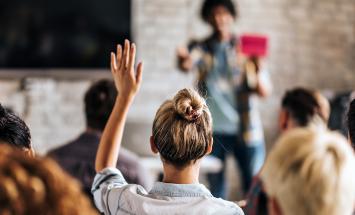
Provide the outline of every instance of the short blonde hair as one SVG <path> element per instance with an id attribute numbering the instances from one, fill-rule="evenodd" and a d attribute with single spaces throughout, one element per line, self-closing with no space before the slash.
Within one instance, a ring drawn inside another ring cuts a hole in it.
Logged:
<path id="1" fill-rule="evenodd" d="M 205 101 L 195 90 L 189 89 L 183 89 L 178 92 L 172 100 L 168 100 L 161 105 L 156 114 L 153 124 L 152 135 L 154 143 L 164 161 L 172 164 L 177 167 L 182 168 L 203 157 L 207 152 L 209 147 L 212 142 L 212 120 L 210 112 Z"/>
<path id="2" fill-rule="evenodd" d="M 294 129 L 284 134 L 276 143 L 269 156 L 261 173 L 261 177 L 267 193 L 269 197 L 275 198 L 279 205 L 284 215 L 294 215 L 298 214 L 309 215 L 321 215 L 325 214 L 330 215 L 351 215 L 354 209 L 355 197 L 355 187 L 354 183 L 355 179 L 355 164 L 353 152 L 344 137 L 324 129 L 319 130 L 311 129 Z"/>
<path id="3" fill-rule="evenodd" d="M 43 214 L 62 215 L 97 214 L 88 198 L 84 195 L 78 182 L 73 179 L 62 170 L 55 162 L 48 158 L 44 159 L 36 157 L 25 156 L 23 152 L 18 149 L 9 146 L 5 144 L 0 144 L 0 215 L 34 215 Z"/>

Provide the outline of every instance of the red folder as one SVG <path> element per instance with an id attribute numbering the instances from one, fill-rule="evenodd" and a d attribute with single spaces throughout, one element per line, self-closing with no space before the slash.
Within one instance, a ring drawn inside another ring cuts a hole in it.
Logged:
<path id="1" fill-rule="evenodd" d="M 257 35 L 249 34 L 245 34 L 240 37 L 241 46 L 240 44 L 241 51 L 243 54 L 252 57 L 266 57 L 268 53 L 268 37 L 263 35 Z"/>

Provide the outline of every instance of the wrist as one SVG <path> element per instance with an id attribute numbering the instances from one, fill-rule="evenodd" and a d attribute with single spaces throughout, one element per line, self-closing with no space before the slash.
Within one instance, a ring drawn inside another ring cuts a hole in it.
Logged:
<path id="1" fill-rule="evenodd" d="M 116 98 L 116 103 L 118 103 L 121 107 L 124 106 L 129 106 L 133 101 L 134 100 L 134 96 L 133 95 L 129 95 L 121 96 L 121 94 L 119 94 Z"/>

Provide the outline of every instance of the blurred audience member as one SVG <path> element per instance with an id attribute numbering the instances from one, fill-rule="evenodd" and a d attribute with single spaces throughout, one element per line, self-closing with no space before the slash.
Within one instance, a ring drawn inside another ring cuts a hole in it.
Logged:
<path id="1" fill-rule="evenodd" d="M 215 145 L 212 155 L 220 159 L 224 164 L 222 170 L 217 173 L 208 174 L 208 180 L 210 184 L 212 194 L 217 197 L 226 198 L 225 168 L 226 158 L 228 154 L 232 154 L 236 159 L 240 168 L 242 179 L 242 187 L 245 192 L 248 190 L 253 177 L 260 169 L 264 161 L 265 156 L 264 135 L 261 121 L 255 99 L 257 96 L 262 97 L 268 96 L 271 92 L 271 84 L 268 73 L 258 57 L 253 58 L 244 55 L 241 51 L 240 40 L 239 36 L 234 33 L 232 27 L 239 14 L 234 0 L 205 0 L 202 5 L 201 14 L 202 19 L 212 28 L 212 34 L 204 40 L 191 42 L 187 47 L 179 47 L 177 53 L 178 65 L 181 70 L 187 72 L 198 70 L 198 75 L 197 86 L 202 95 L 208 96 L 207 102 L 212 114 Z M 256 71 L 252 83 L 249 81 L 246 70 L 246 63 L 248 60 L 252 61 Z"/>
<path id="2" fill-rule="evenodd" d="M 329 118 L 329 104 L 325 98 L 318 92 L 305 89 L 301 88 L 297 88 L 286 92 L 282 100 L 281 109 L 279 117 L 279 127 L 281 131 L 283 131 L 297 127 L 305 127 L 309 126 L 311 127 L 326 126 L 327 121 Z"/>
<path id="3" fill-rule="evenodd" d="M 8 144 L 12 146 L 16 147 L 24 151 L 25 153 L 26 154 L 30 156 L 34 156 L 34 151 L 32 147 L 30 131 L 26 124 L 23 120 L 8 109 L 4 108 L 0 103 L 0 144 Z"/>
<path id="4" fill-rule="evenodd" d="M 53 161 L 49 159 L 44 159 L 27 156 L 23 156 L 23 151 L 3 144 L 0 147 L 0 214 L 5 215 L 38 215 L 42 214 L 63 215 L 72 215 L 87 214 L 85 215 L 97 214 L 95 209 L 91 205 L 89 200 L 82 192 L 80 188 L 79 183 L 64 173 L 64 171 Z"/>
<path id="5" fill-rule="evenodd" d="M 296 88 L 287 92 L 282 99 L 281 105 L 281 109 L 279 117 L 279 128 L 281 132 L 300 127 L 326 128 L 327 121 L 329 118 L 329 102 L 322 94 L 317 91 L 314 91 L 302 88 Z M 247 195 L 246 201 L 245 212 L 248 215 L 260 215 L 267 214 L 267 198 L 263 190 L 262 183 L 258 175 L 256 176 Z"/>
<path id="6" fill-rule="evenodd" d="M 349 92 L 345 92 L 337 94 L 331 101 L 331 112 L 329 122 L 329 127 L 331 130 L 335 130 L 341 132 L 344 136 L 348 137 L 348 132 L 347 117 L 346 117 L 349 107 L 350 102 L 354 99 L 355 99 L 355 91 L 347 91 Z"/>
<path id="7" fill-rule="evenodd" d="M 106 80 L 101 80 L 91 86 L 89 90 L 86 92 L 84 100 L 85 104 L 85 117 L 86 115 L 87 128 L 78 138 L 67 144 L 50 152 L 49 155 L 55 159 L 66 171 L 83 183 L 84 188 L 86 193 L 91 196 L 91 187 L 95 174 L 95 158 L 101 135 L 104 128 L 109 117 L 117 96 L 117 91 L 113 82 Z M 139 158 L 133 153 L 125 149 L 121 149 L 119 153 L 119 158 L 118 167 L 122 172 L 126 179 L 131 183 L 136 183 L 146 186 L 145 182 L 150 178 L 144 175 L 145 171 L 139 162 Z"/>
<path id="8" fill-rule="evenodd" d="M 272 150 L 261 172 L 261 176 L 268 198 L 268 208 L 269 214 L 276 215 L 325 215 L 352 215 L 355 204 L 355 187 L 354 183 L 355 173 L 354 169 L 355 163 L 354 155 L 351 148 L 344 137 L 339 134 L 328 131 L 324 129 L 296 129 L 288 132 L 279 139 Z"/>
<path id="9" fill-rule="evenodd" d="M 353 148 L 355 149 L 355 99 L 353 99 L 350 104 L 349 108 L 347 122 L 348 120 L 348 130 L 349 140 Z"/>

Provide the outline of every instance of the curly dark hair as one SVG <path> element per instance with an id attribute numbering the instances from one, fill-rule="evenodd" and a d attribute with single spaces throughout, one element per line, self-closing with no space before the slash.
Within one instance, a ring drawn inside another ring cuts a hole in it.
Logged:
<path id="1" fill-rule="evenodd" d="M 85 100 L 84 98 L 85 106 L 85 113 L 87 125 L 89 127 L 98 130 L 102 132 L 107 122 L 116 99 L 117 93 L 114 82 L 109 80 L 100 80 L 92 85 L 88 90 L 85 95 Z"/>
<path id="2" fill-rule="evenodd" d="M 8 109 L 7 109 L 0 104 L 0 141 L 11 145 L 24 150 L 31 149 L 32 149 L 31 142 L 31 138 L 30 131 L 26 124 L 23 120 Z"/>
<path id="3" fill-rule="evenodd" d="M 234 0 L 205 0 L 202 6 L 201 12 L 201 16 L 204 21 L 207 22 L 208 22 L 211 15 L 213 9 L 218 6 L 224 6 L 230 13 L 234 18 L 237 18 L 238 14 L 238 11 L 236 5 L 233 1 Z"/>

